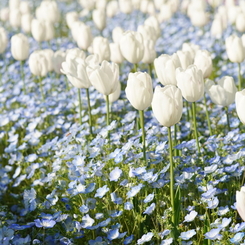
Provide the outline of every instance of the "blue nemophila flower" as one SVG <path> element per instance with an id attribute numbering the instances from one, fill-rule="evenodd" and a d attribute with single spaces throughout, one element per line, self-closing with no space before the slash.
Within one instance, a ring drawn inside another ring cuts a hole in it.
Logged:
<path id="1" fill-rule="evenodd" d="M 109 218 L 103 221 L 98 224 L 100 228 L 101 227 L 105 227 L 111 222 L 111 218 Z"/>
<path id="2" fill-rule="evenodd" d="M 111 171 L 109 177 L 110 181 L 116 181 L 114 182 L 118 181 L 118 180 L 120 177 L 122 173 L 122 170 L 118 167 L 115 168 L 115 169 Z"/>
<path id="3" fill-rule="evenodd" d="M 94 219 L 93 219 L 88 215 L 90 214 L 86 214 L 84 217 L 83 215 L 82 222 L 81 226 L 84 228 L 91 228 L 94 222 L 95 222 Z"/>
<path id="4" fill-rule="evenodd" d="M 94 197 L 97 197 L 101 198 L 109 191 L 109 187 L 108 189 L 107 185 L 105 185 L 102 187 L 97 189 L 96 193 Z"/>
<path id="5" fill-rule="evenodd" d="M 118 205 L 123 203 L 123 199 L 117 196 L 118 195 L 114 192 L 110 194 L 112 202 L 113 202 Z"/>
<path id="6" fill-rule="evenodd" d="M 223 207 L 219 207 L 217 213 L 219 216 L 225 215 L 228 211 L 229 213 L 229 207 L 227 206 Z"/>
<path id="7" fill-rule="evenodd" d="M 188 232 L 181 232 L 180 237 L 182 238 L 180 239 L 187 240 L 188 240 L 193 237 L 196 233 L 197 232 L 193 229 L 191 230 L 186 231 Z"/>
<path id="8" fill-rule="evenodd" d="M 12 223 L 9 227 L 10 229 L 17 230 L 22 230 L 30 228 L 34 226 L 35 224 L 36 223 L 32 222 L 25 225 L 13 224 Z"/>
<path id="9" fill-rule="evenodd" d="M 245 222 L 243 222 L 239 224 L 236 224 L 234 228 L 231 227 L 230 230 L 231 232 L 236 233 L 241 231 L 245 229 Z"/>
<path id="10" fill-rule="evenodd" d="M 143 235 L 140 239 L 137 240 L 137 244 L 144 244 L 146 242 L 152 241 L 151 240 L 154 235 L 153 232 L 148 232 L 148 233 Z"/>
<path id="11" fill-rule="evenodd" d="M 151 194 L 150 194 L 144 199 L 144 203 L 146 203 L 151 202 L 154 198 L 154 193 Z"/>
<path id="12" fill-rule="evenodd" d="M 216 208 L 218 206 L 219 202 L 218 198 L 216 197 L 213 198 L 209 201 L 207 202 L 208 206 L 207 208 L 212 209 Z"/>
<path id="13" fill-rule="evenodd" d="M 135 235 L 131 235 L 126 238 L 125 239 L 123 243 L 125 245 L 131 244 L 132 240 L 133 242 L 134 236 Z"/>
<path id="14" fill-rule="evenodd" d="M 192 211 L 188 214 L 186 215 L 184 221 L 182 222 L 192 222 L 194 220 L 198 213 L 194 210 Z"/>
<path id="15" fill-rule="evenodd" d="M 139 185 L 131 187 L 130 191 L 127 192 L 127 198 L 130 198 L 135 196 L 141 189 L 144 185 L 143 184 L 139 184 Z"/>
<path id="16" fill-rule="evenodd" d="M 172 244 L 173 240 L 173 238 L 168 238 L 170 239 L 166 239 L 162 241 L 160 245 L 168 245 Z"/>
<path id="17" fill-rule="evenodd" d="M 222 222 L 219 226 L 219 228 L 224 228 L 228 226 L 232 220 L 231 218 L 224 218 L 223 217 Z"/>
<path id="18" fill-rule="evenodd" d="M 98 236 L 100 237 L 98 237 L 94 240 L 89 240 L 89 245 L 104 245 L 108 244 L 104 241 L 103 241 L 102 237 Z"/>
<path id="19" fill-rule="evenodd" d="M 208 232 L 203 235 L 205 235 L 205 239 L 215 240 L 220 238 L 222 236 L 219 234 L 221 230 L 221 228 L 215 228 L 217 229 L 212 229 Z"/>
<path id="20" fill-rule="evenodd" d="M 127 202 L 125 203 L 124 204 L 124 208 L 125 210 L 129 210 L 133 209 L 134 206 L 133 205 L 131 202 Z"/>
<path id="21" fill-rule="evenodd" d="M 119 229 L 114 229 L 112 230 L 111 230 L 107 233 L 107 237 L 110 241 L 118 238 L 120 233 L 119 234 Z"/>
<path id="22" fill-rule="evenodd" d="M 80 212 L 84 213 L 86 213 L 90 210 L 89 209 L 86 205 L 83 205 L 79 208 Z"/>
<path id="23" fill-rule="evenodd" d="M 100 219 L 104 217 L 104 214 L 102 213 L 96 213 L 95 218 L 96 219 Z"/>
<path id="24" fill-rule="evenodd" d="M 156 203 L 152 203 L 149 207 L 147 207 L 145 211 L 144 210 L 143 214 L 147 214 L 150 215 L 154 210 L 156 205 L 154 204 Z"/>
<path id="25" fill-rule="evenodd" d="M 171 231 L 167 229 L 167 230 L 162 231 L 164 232 L 159 233 L 159 235 L 161 238 L 162 240 L 163 238 L 163 237 L 168 235 L 168 233 L 169 235 Z"/>
<path id="26" fill-rule="evenodd" d="M 34 221 L 36 226 L 40 228 L 52 228 L 56 223 L 57 222 L 51 219 L 43 219 L 39 220 L 41 219 L 37 219 L 35 220 Z"/>
<path id="27" fill-rule="evenodd" d="M 135 169 L 134 168 L 130 168 L 130 170 L 131 176 L 129 175 L 131 177 L 133 177 L 144 174 L 146 171 L 146 167 L 139 167 Z"/>
<path id="28" fill-rule="evenodd" d="M 244 236 L 244 232 L 240 232 L 236 234 L 235 235 L 234 237 L 230 239 L 230 242 L 233 244 L 241 244 L 241 242 Z"/>
<path id="29" fill-rule="evenodd" d="M 36 193 L 35 189 L 31 188 L 31 190 L 25 190 L 23 196 L 25 208 L 26 209 L 30 211 L 32 211 L 36 209 Z"/>
<path id="30" fill-rule="evenodd" d="M 26 161 L 29 162 L 34 162 L 38 157 L 35 153 L 33 154 L 31 154 L 26 157 L 25 158 Z"/>
<path id="31" fill-rule="evenodd" d="M 209 189 L 208 187 L 208 191 L 207 191 L 201 195 L 203 198 L 207 199 L 211 199 L 215 194 L 217 189 L 212 187 L 212 185 Z"/>

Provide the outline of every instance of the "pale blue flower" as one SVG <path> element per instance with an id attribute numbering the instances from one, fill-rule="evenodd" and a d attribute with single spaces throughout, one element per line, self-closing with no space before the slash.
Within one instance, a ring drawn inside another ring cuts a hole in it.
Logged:
<path id="1" fill-rule="evenodd" d="M 131 235 L 126 238 L 125 239 L 123 243 L 124 245 L 128 245 L 129 244 L 133 241 L 134 237 L 134 235 Z"/>
<path id="2" fill-rule="evenodd" d="M 57 222 L 51 219 L 40 219 L 42 220 L 38 219 L 35 219 L 34 221 L 36 226 L 40 228 L 52 228 L 56 223 Z"/>
<path id="3" fill-rule="evenodd" d="M 148 232 L 148 233 L 143 235 L 140 239 L 137 240 L 137 244 L 144 244 L 146 242 L 152 241 L 151 240 L 154 235 L 152 232 Z"/>
<path id="4" fill-rule="evenodd" d="M 191 230 L 186 231 L 188 232 L 181 232 L 180 237 L 182 238 L 180 239 L 187 240 L 188 240 L 193 237 L 196 233 L 197 232 L 193 229 Z"/>
<path id="5" fill-rule="evenodd" d="M 118 181 L 118 180 L 120 177 L 122 173 L 122 170 L 117 167 L 115 169 L 111 171 L 109 177 L 110 181 L 116 181 L 114 182 Z"/>
<path id="6" fill-rule="evenodd" d="M 240 232 L 236 234 L 235 235 L 234 237 L 230 239 L 230 242 L 233 244 L 241 244 L 241 242 L 244 236 L 244 232 Z"/>
<path id="7" fill-rule="evenodd" d="M 108 189 L 107 185 L 105 185 L 102 187 L 97 189 L 96 193 L 94 197 L 97 197 L 101 198 L 109 191 L 109 187 Z"/>
<path id="8" fill-rule="evenodd" d="M 203 235 L 205 235 L 205 239 L 215 240 L 219 238 L 221 235 L 219 234 L 221 230 L 221 228 L 215 228 L 217 229 L 212 229 L 208 232 Z"/>
<path id="9" fill-rule="evenodd" d="M 186 215 L 184 221 L 182 222 L 192 222 L 194 220 L 198 213 L 194 210 L 192 211 L 188 214 Z"/>
<path id="10" fill-rule="evenodd" d="M 173 238 L 168 238 L 170 239 L 166 239 L 162 241 L 160 245 L 169 245 L 173 243 Z"/>
<path id="11" fill-rule="evenodd" d="M 125 210 L 129 210 L 133 209 L 134 206 L 133 205 L 131 202 L 127 202 L 125 203 L 124 204 L 124 208 Z"/>
<path id="12" fill-rule="evenodd" d="M 147 207 L 145 211 L 144 210 L 143 214 L 147 214 L 150 215 L 154 210 L 156 205 L 154 204 L 156 203 L 152 203 L 149 207 Z"/>
<path id="13" fill-rule="evenodd" d="M 127 192 L 127 198 L 130 198 L 136 196 L 134 195 L 138 195 L 137 194 L 141 189 L 144 185 L 143 184 L 139 184 L 139 185 L 131 187 L 130 191 Z"/>
<path id="14" fill-rule="evenodd" d="M 151 194 L 150 194 L 144 199 L 144 203 L 146 203 L 151 202 L 154 198 L 154 193 Z"/>
<path id="15" fill-rule="evenodd" d="M 93 219 L 88 215 L 90 214 L 85 214 L 87 215 L 83 216 L 82 220 L 82 224 L 81 224 L 83 228 L 88 228 L 92 227 L 93 223 L 95 222 L 94 219 Z"/>
<path id="16" fill-rule="evenodd" d="M 119 234 L 119 230 L 117 229 L 113 229 L 115 230 L 111 230 L 107 233 L 107 237 L 110 241 L 118 238 L 120 233 Z"/>

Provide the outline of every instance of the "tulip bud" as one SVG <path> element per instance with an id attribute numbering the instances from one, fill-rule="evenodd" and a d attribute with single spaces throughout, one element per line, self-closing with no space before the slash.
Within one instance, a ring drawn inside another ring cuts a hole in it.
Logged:
<path id="1" fill-rule="evenodd" d="M 117 1 L 119 2 L 119 8 L 121 12 L 125 14 L 129 14 L 133 11 L 133 7 L 132 2 L 131 0 L 121 0 Z"/>
<path id="2" fill-rule="evenodd" d="M 53 39 L 55 34 L 54 25 L 52 22 L 48 21 L 44 21 L 45 27 L 45 41 L 49 41 Z"/>
<path id="3" fill-rule="evenodd" d="M 83 9 L 85 9 L 89 11 L 93 10 L 95 7 L 95 0 L 88 0 L 90 1 L 86 0 L 79 0 L 79 2 Z"/>
<path id="4" fill-rule="evenodd" d="M 191 55 L 189 51 L 184 51 L 180 50 L 175 53 L 177 54 L 180 61 L 181 66 L 184 70 L 185 69 L 190 65 L 194 62 L 193 61 Z"/>
<path id="5" fill-rule="evenodd" d="M 23 14 L 21 18 L 21 26 L 22 30 L 26 33 L 30 33 L 31 31 L 31 26 L 32 20 L 33 18 L 31 14 L 27 13 L 28 14 Z"/>
<path id="6" fill-rule="evenodd" d="M 125 34 L 124 32 L 120 41 L 120 49 L 124 58 L 131 63 L 135 64 L 136 63 L 140 62 L 142 60 L 144 53 L 144 47 L 142 35 L 140 33 L 132 31 L 126 31 Z"/>
<path id="7" fill-rule="evenodd" d="M 47 60 L 47 66 L 48 72 L 50 72 L 54 69 L 53 65 L 53 61 L 54 51 L 50 49 L 43 49 L 42 51 L 45 56 Z"/>
<path id="8" fill-rule="evenodd" d="M 65 74 L 70 82 L 72 83 L 74 87 L 79 88 L 89 88 L 91 85 L 91 83 L 88 77 L 86 69 L 87 65 L 85 61 L 83 59 L 79 58 L 77 58 L 73 59 L 73 58 L 68 56 L 67 58 L 66 56 L 66 61 L 62 63 L 62 67 L 61 72 Z"/>
<path id="9" fill-rule="evenodd" d="M 245 221 L 245 187 L 243 186 L 240 191 L 236 191 L 236 207 L 239 214 L 243 221 Z"/>
<path id="10" fill-rule="evenodd" d="M 152 104 L 152 110 L 154 115 L 161 125 L 168 127 L 170 127 L 174 125 L 180 121 L 182 115 L 183 105 L 183 101 L 181 91 L 180 89 L 173 85 L 169 85 L 162 87 L 158 86 L 156 87 L 153 95 Z"/>
<path id="11" fill-rule="evenodd" d="M 191 102 L 195 102 L 202 98 L 204 94 L 204 84 L 202 71 L 199 69 L 194 65 L 190 65 L 186 70 L 181 69 L 183 68 L 178 68 L 176 69 L 176 73 L 177 85 L 180 89 L 184 98 L 188 101 Z"/>
<path id="12" fill-rule="evenodd" d="M 204 11 L 195 11 L 191 13 L 190 18 L 193 25 L 197 27 L 202 27 L 206 25 L 209 21 L 209 14 Z"/>
<path id="13" fill-rule="evenodd" d="M 244 89 L 241 91 L 236 92 L 235 97 L 236 111 L 239 118 L 242 123 L 245 124 L 245 112 L 244 108 L 245 102 L 245 89 Z"/>
<path id="14" fill-rule="evenodd" d="M 121 64 L 122 63 L 124 59 L 121 53 L 121 52 L 120 48 L 119 43 L 111 43 L 109 44 L 110 46 L 110 59 L 113 63 L 114 62 L 118 64 Z"/>
<path id="15" fill-rule="evenodd" d="M 160 81 L 163 85 L 167 85 L 171 84 L 173 85 L 177 85 L 176 77 L 175 72 L 176 68 L 181 67 L 180 61 L 177 54 L 173 54 L 172 56 L 164 54 L 162 54 L 162 55 L 155 59 L 154 61 L 154 65 L 157 76 Z"/>
<path id="16" fill-rule="evenodd" d="M 100 64 L 103 60 L 105 60 L 110 61 L 110 49 L 109 42 L 107 38 L 104 38 L 100 36 L 98 36 L 94 38 L 92 46 L 93 52 L 93 54 L 97 54 L 99 57 Z"/>
<path id="17" fill-rule="evenodd" d="M 95 9 L 93 12 L 92 16 L 93 18 L 94 23 L 97 29 L 101 31 L 106 27 L 106 15 L 105 10 L 101 9 Z"/>
<path id="18" fill-rule="evenodd" d="M 241 13 L 239 13 L 236 19 L 236 29 L 240 32 L 244 32 L 245 30 L 245 15 L 242 11 Z"/>
<path id="19" fill-rule="evenodd" d="M 20 0 L 9 0 L 9 9 L 11 10 L 15 9 L 19 9 L 20 4 Z"/>
<path id="20" fill-rule="evenodd" d="M 53 56 L 52 61 L 54 69 L 54 70 L 57 74 L 61 74 L 61 66 L 62 62 L 64 62 L 66 58 L 66 53 L 64 51 L 60 50 L 59 50 L 55 52 Z"/>
<path id="21" fill-rule="evenodd" d="M 46 25 L 45 25 L 44 21 L 41 21 L 37 19 L 33 19 L 31 25 L 31 32 L 33 37 L 37 42 L 41 42 L 45 40 Z"/>
<path id="22" fill-rule="evenodd" d="M 154 46 L 154 41 L 152 40 L 144 40 L 144 55 L 142 61 L 144 63 L 149 64 L 153 62 L 156 57 L 156 52 Z"/>
<path id="23" fill-rule="evenodd" d="M 66 15 L 66 22 L 69 28 L 71 29 L 74 22 L 78 21 L 79 19 L 79 14 L 75 11 L 71 11 L 73 12 L 68 12 Z"/>
<path id="24" fill-rule="evenodd" d="M 46 57 L 42 50 L 37 50 L 32 53 L 31 54 L 29 58 L 29 67 L 32 74 L 36 76 L 40 76 L 43 77 L 47 75 L 48 71 L 48 62 Z"/>
<path id="25" fill-rule="evenodd" d="M 228 37 L 225 42 L 227 55 L 231 62 L 235 62 L 238 63 L 242 62 L 245 58 L 245 52 L 244 47 L 242 41 L 243 40 L 235 35 L 232 35 Z"/>
<path id="26" fill-rule="evenodd" d="M 212 24 L 211 28 L 211 32 L 212 36 L 217 37 L 215 38 L 220 38 L 222 35 L 224 29 L 223 26 L 223 22 L 221 17 L 220 16 L 216 16 L 213 21 Z"/>
<path id="27" fill-rule="evenodd" d="M 11 26 L 15 28 L 16 28 L 20 27 L 21 23 L 21 14 L 19 10 L 20 9 L 12 9 L 9 14 L 9 21 Z"/>
<path id="28" fill-rule="evenodd" d="M 227 9 L 228 13 L 228 19 L 231 24 L 235 24 L 237 17 L 241 11 L 241 10 L 240 6 L 239 6 L 233 5 L 235 6 L 231 6 Z"/>
<path id="29" fill-rule="evenodd" d="M 56 1 L 42 1 L 40 5 L 36 10 L 36 15 L 37 19 L 50 22 L 54 24 L 55 23 L 59 22 L 60 16 L 60 12 L 57 4 Z"/>
<path id="30" fill-rule="evenodd" d="M 31 10 L 30 3 L 26 1 L 21 1 L 20 4 L 19 8 L 22 15 L 27 14 L 31 14 Z"/>
<path id="31" fill-rule="evenodd" d="M 118 83 L 116 91 L 109 95 L 109 102 L 112 103 L 119 99 L 121 92 L 121 84 L 119 80 Z M 104 98 L 106 101 L 106 97 L 104 94 Z"/>
<path id="32" fill-rule="evenodd" d="M 212 60 L 211 56 L 209 52 L 205 50 L 198 50 L 195 57 L 194 61 L 194 65 L 196 65 L 198 69 L 202 70 L 203 76 L 204 78 L 208 78 L 211 75 L 213 67 L 212 64 Z"/>
<path id="33" fill-rule="evenodd" d="M 0 11 L 0 17 L 1 21 L 5 22 L 9 20 L 9 9 L 7 6 L 6 8 L 2 8 Z"/>
<path id="34" fill-rule="evenodd" d="M 6 49 L 8 42 L 7 34 L 4 28 L 2 27 L 0 27 L 0 54 L 2 54 Z"/>
<path id="35" fill-rule="evenodd" d="M 92 84 L 95 88 L 97 90 L 104 95 L 109 95 L 115 92 L 117 88 L 118 84 L 119 74 L 119 69 L 117 64 L 112 62 L 111 65 L 108 61 L 104 60 L 103 59 L 101 66 L 96 66 L 92 67 L 92 66 L 87 67 L 87 72 L 89 76 L 89 78 Z"/>
<path id="36" fill-rule="evenodd" d="M 152 80 L 150 76 L 145 72 L 137 72 L 135 73 L 129 73 L 127 84 L 127 86 L 125 90 L 127 98 L 130 102 L 133 107 L 138 110 L 144 110 L 151 105 L 152 100 L 153 96 L 153 91 Z"/>
<path id="37" fill-rule="evenodd" d="M 78 58 L 85 59 L 86 57 L 86 55 L 84 51 L 78 48 L 71 48 L 73 49 L 68 49 L 66 52 L 66 58 L 69 59 L 74 59 Z"/>
<path id="38" fill-rule="evenodd" d="M 213 102 L 214 103 L 218 105 L 227 106 L 228 106 L 234 102 L 235 100 L 235 95 L 237 91 L 234 80 L 233 78 L 229 76 L 225 76 L 219 80 L 217 85 L 213 84 L 210 82 L 206 85 L 205 83 L 205 86 L 206 90 L 210 97 Z"/>
<path id="39" fill-rule="evenodd" d="M 170 3 L 163 3 L 160 8 L 159 18 L 158 16 L 158 18 L 159 22 L 163 22 L 168 20 L 171 19 L 173 14 Z"/>
<path id="40" fill-rule="evenodd" d="M 156 41 L 158 37 L 157 37 L 154 27 L 153 27 L 149 25 L 139 25 L 137 31 L 137 32 L 141 33 L 141 34 L 143 38 L 143 40 L 150 40 L 154 41 L 154 45 Z"/>
<path id="41" fill-rule="evenodd" d="M 24 34 L 20 33 L 19 34 L 15 34 L 11 39 L 11 52 L 13 57 L 17 60 L 22 61 L 27 59 L 29 55 L 29 43 L 28 39 Z"/>
<path id="42" fill-rule="evenodd" d="M 149 17 L 144 21 L 144 25 L 153 27 L 155 31 L 154 34 L 154 35 L 156 38 L 157 40 L 160 37 L 161 33 L 160 25 L 158 20 L 155 16 L 151 16 Z"/>
<path id="43" fill-rule="evenodd" d="M 194 60 L 196 53 L 200 48 L 200 46 L 190 43 L 183 43 L 182 47 L 182 51 L 189 51 L 192 59 L 192 64 L 194 61 Z"/>
<path id="44" fill-rule="evenodd" d="M 111 18 L 117 14 L 119 8 L 118 3 L 116 0 L 113 0 L 107 3 L 106 11 L 107 17 Z"/>
<path id="45" fill-rule="evenodd" d="M 119 43 L 121 39 L 124 32 L 124 30 L 120 27 L 119 26 L 115 27 L 112 31 L 112 39 L 114 43 Z"/>
<path id="46" fill-rule="evenodd" d="M 90 27 L 85 24 L 81 22 L 75 22 L 72 27 L 72 29 L 73 37 L 77 43 L 77 44 L 80 49 L 87 50 L 88 48 L 91 44 L 93 39 Z"/>

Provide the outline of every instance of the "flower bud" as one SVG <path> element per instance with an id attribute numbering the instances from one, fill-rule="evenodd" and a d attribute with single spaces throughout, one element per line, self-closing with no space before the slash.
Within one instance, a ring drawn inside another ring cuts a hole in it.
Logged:
<path id="1" fill-rule="evenodd" d="M 210 97 L 213 103 L 218 104 L 216 105 L 228 106 L 234 102 L 235 100 L 235 95 L 237 91 L 234 80 L 233 78 L 229 76 L 224 76 L 226 77 L 222 77 L 217 83 L 217 85 L 212 82 L 213 83 L 209 82 L 206 86 L 206 82 L 205 85 L 206 90 Z"/>
<path id="2" fill-rule="evenodd" d="M 177 54 L 181 64 L 181 66 L 184 70 L 185 69 L 190 65 L 193 64 L 193 60 L 189 51 L 184 51 L 180 50 L 175 53 Z"/>
<path id="3" fill-rule="evenodd" d="M 30 13 L 26 13 L 28 14 L 23 14 L 21 18 L 21 26 L 22 30 L 26 33 L 30 33 L 31 31 L 31 25 L 33 17 L 32 16 Z"/>
<path id="4" fill-rule="evenodd" d="M 124 32 L 124 30 L 120 27 L 119 26 L 115 27 L 112 31 L 112 39 L 114 43 L 119 43 L 121 39 Z"/>
<path id="5" fill-rule="evenodd" d="M 121 84 L 119 80 L 118 83 L 118 84 L 115 92 L 111 93 L 109 96 L 109 102 L 112 103 L 119 99 L 121 92 Z M 106 97 L 104 94 L 104 98 L 106 99 Z"/>
<path id="6" fill-rule="evenodd" d="M 144 47 L 142 35 L 140 33 L 132 31 L 127 31 L 125 32 L 124 32 L 120 41 L 120 49 L 124 58 L 131 63 L 136 64 L 134 63 L 138 63 L 142 60 L 144 53 Z"/>
<path id="7" fill-rule="evenodd" d="M 154 61 L 154 65 L 157 76 L 160 81 L 163 85 L 167 85 L 171 84 L 173 85 L 177 85 L 176 77 L 175 72 L 176 68 L 181 67 L 180 61 L 177 54 L 173 54 L 172 56 L 164 54 L 162 54 L 162 55 L 155 59 Z"/>
<path id="8" fill-rule="evenodd" d="M 131 0 L 118 0 L 119 4 L 119 8 L 121 12 L 125 14 L 129 14 L 133 11 L 133 7 L 132 2 Z"/>
<path id="9" fill-rule="evenodd" d="M 66 20 L 67 26 L 71 29 L 74 22 L 78 21 L 79 19 L 79 14 L 75 11 L 71 11 L 73 12 L 68 12 L 66 15 Z"/>
<path id="10" fill-rule="evenodd" d="M 152 101 L 153 95 L 153 91 L 152 80 L 150 76 L 145 72 L 137 72 L 135 73 L 129 73 L 127 84 L 127 86 L 125 90 L 127 98 L 130 102 L 133 107 L 138 110 L 144 110 L 150 106 Z"/>
<path id="11" fill-rule="evenodd" d="M 92 14 L 93 20 L 95 25 L 98 30 L 102 31 L 106 26 L 106 15 L 105 10 L 101 9 L 95 9 Z"/>
<path id="12" fill-rule="evenodd" d="M 182 51 L 189 51 L 192 59 L 192 64 L 194 61 L 194 60 L 196 53 L 200 48 L 200 46 L 190 43 L 183 43 L 182 47 Z"/>
<path id="13" fill-rule="evenodd" d="M 43 77 L 47 75 L 48 71 L 48 62 L 46 57 L 42 50 L 37 50 L 32 53 L 31 54 L 29 58 L 29 67 L 32 74 L 36 76 L 40 76 Z"/>
<path id="14" fill-rule="evenodd" d="M 236 191 L 236 207 L 239 214 L 243 221 L 245 221 L 245 187 L 243 187 L 245 186 L 241 187 L 240 191 Z"/>
<path id="15" fill-rule="evenodd" d="M 236 92 L 235 97 L 236 111 L 239 118 L 242 123 L 245 124 L 245 112 L 244 108 L 245 102 L 245 89 L 244 89 L 241 91 Z"/>
<path id="16" fill-rule="evenodd" d="M 106 11 L 107 17 L 111 18 L 115 16 L 117 13 L 119 8 L 118 3 L 116 0 L 113 0 L 107 3 Z"/>
<path id="17" fill-rule="evenodd" d="M 66 58 L 66 53 L 64 51 L 60 50 L 59 50 L 55 52 L 53 56 L 52 61 L 54 69 L 54 70 L 57 74 L 61 74 L 61 66 L 62 62 L 64 62 Z"/>
<path id="18" fill-rule="evenodd" d="M 20 9 L 12 9 L 9 14 L 9 21 L 11 26 L 15 28 L 16 28 L 20 27 L 21 23 L 21 14 L 19 10 Z"/>
<path id="19" fill-rule="evenodd" d="M 245 52 L 244 47 L 242 41 L 242 39 L 235 35 L 232 35 L 228 37 L 225 42 L 227 55 L 231 62 L 235 62 L 239 63 L 243 61 L 245 57 Z"/>
<path id="20" fill-rule="evenodd" d="M 211 75 L 213 67 L 212 64 L 212 60 L 211 56 L 209 52 L 205 50 L 198 50 L 195 57 L 194 62 L 194 66 L 195 64 L 198 68 L 198 69 L 202 70 L 203 76 L 204 78 L 208 78 Z"/>
<path id="21" fill-rule="evenodd" d="M 98 36 L 94 38 L 92 46 L 93 54 L 97 54 L 99 57 L 100 64 L 103 60 L 105 60 L 110 61 L 110 48 L 108 39 L 100 36 Z"/>
<path id="22" fill-rule="evenodd" d="M 191 102 L 195 102 L 202 98 L 204 94 L 204 84 L 202 71 L 199 69 L 194 65 L 190 65 L 185 71 L 181 68 L 177 68 L 176 71 L 177 86 L 179 87 L 182 93 L 182 95 L 187 101 Z"/>
<path id="23" fill-rule="evenodd" d="M 152 110 L 154 115 L 161 125 L 168 127 L 170 127 L 174 125 L 180 121 L 182 115 L 183 105 L 183 101 L 181 91 L 180 89 L 173 85 L 169 85 L 162 87 L 158 86 L 156 87 L 153 95 L 152 106 Z"/>
<path id="24" fill-rule="evenodd" d="M 110 45 L 110 59 L 113 63 L 114 62 L 118 64 L 120 64 L 124 61 L 124 57 L 122 56 L 120 48 L 119 43 L 112 43 L 108 44 Z"/>
<path id="25" fill-rule="evenodd" d="M 50 72 L 54 69 L 53 65 L 53 61 L 54 51 L 50 49 L 43 49 L 42 51 L 45 56 L 47 60 L 47 66 L 48 72 Z"/>
<path id="26" fill-rule="evenodd" d="M 19 34 L 15 34 L 11 39 L 11 52 L 13 57 L 17 60 L 22 61 L 27 59 L 29 55 L 29 43 L 28 39 L 24 34 L 20 33 Z"/>
<path id="27" fill-rule="evenodd" d="M 45 40 L 46 25 L 45 25 L 44 21 L 41 21 L 37 19 L 33 19 L 31 25 L 31 32 L 33 37 L 37 42 L 41 42 Z"/>
<path id="28" fill-rule="evenodd" d="M 235 22 L 236 26 L 236 29 L 240 32 L 244 32 L 245 30 L 245 15 L 242 11 L 241 13 L 239 13 L 236 19 L 236 24 Z"/>
<path id="29" fill-rule="evenodd" d="M 9 20 L 9 8 L 7 7 L 0 9 L 0 17 L 1 21 L 5 22 Z"/>
<path id="30" fill-rule="evenodd" d="M 101 66 L 91 66 L 87 67 L 87 72 L 89 76 L 89 78 L 92 84 L 98 92 L 102 93 L 104 95 L 109 95 L 115 92 L 117 88 L 118 84 L 119 76 L 119 70 L 118 65 L 112 62 L 111 65 L 108 61 L 104 60 L 103 59 Z"/>
<path id="31" fill-rule="evenodd" d="M 4 28 L 2 27 L 0 27 L 0 54 L 1 54 L 6 50 L 8 42 L 7 34 Z"/>
<path id="32" fill-rule="evenodd" d="M 156 57 L 156 52 L 154 46 L 154 41 L 152 40 L 144 40 L 144 55 L 142 61 L 144 63 L 148 64 L 153 63 L 153 62 Z"/>
<path id="33" fill-rule="evenodd" d="M 19 9 L 22 15 L 27 14 L 31 14 L 31 10 L 30 3 L 27 1 L 21 1 L 20 4 Z"/>

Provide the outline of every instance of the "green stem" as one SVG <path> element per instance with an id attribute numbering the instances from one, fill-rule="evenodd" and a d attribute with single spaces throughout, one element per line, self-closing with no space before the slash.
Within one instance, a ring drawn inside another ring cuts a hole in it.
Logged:
<path id="1" fill-rule="evenodd" d="M 79 106 L 79 123 L 82 124 L 82 106 L 81 97 L 80 88 L 78 88 L 78 92 Z"/>
<path id="2" fill-rule="evenodd" d="M 238 90 L 241 91 L 242 89 L 242 83 L 241 68 L 241 63 L 238 63 L 238 82 L 239 80 L 238 86 Z"/>
<path id="3" fill-rule="evenodd" d="M 92 131 L 92 119 L 91 108 L 90 101 L 89 88 L 86 88 L 87 101 L 88 105 L 89 120 L 90 130 L 90 134 L 94 133 Z"/>
<path id="4" fill-rule="evenodd" d="M 41 93 L 42 99 L 43 102 L 44 100 L 44 93 L 42 83 L 42 78 L 43 77 L 39 76 L 39 81 Z"/>
<path id="5" fill-rule="evenodd" d="M 211 126 L 209 114 L 208 110 L 206 97 L 204 93 L 204 101 L 205 105 L 206 117 L 208 125 L 210 136 L 213 135 Z"/>
<path id="6" fill-rule="evenodd" d="M 177 144 L 177 126 L 175 123 L 174 128 L 174 146 L 178 145 Z M 178 156 L 179 154 L 178 150 L 175 148 L 174 150 L 175 156 Z"/>
<path id="7" fill-rule="evenodd" d="M 23 89 L 25 95 L 26 93 L 26 87 L 24 73 L 24 61 L 20 61 L 20 67 L 21 73 L 21 77 L 23 84 Z"/>
<path id="8" fill-rule="evenodd" d="M 153 77 L 152 72 L 152 68 L 151 64 L 148 64 L 148 72 L 151 78 Z"/>
<path id="9" fill-rule="evenodd" d="M 228 106 L 226 106 L 225 109 L 227 119 L 227 123 L 228 131 L 231 131 L 230 125 L 229 114 L 228 110 Z"/>
<path id="10" fill-rule="evenodd" d="M 134 72 L 137 72 L 138 68 L 137 63 L 135 63 L 134 66 Z"/>
<path id="11" fill-rule="evenodd" d="M 192 109 L 193 113 L 192 114 L 194 127 L 194 131 L 196 140 L 197 147 L 198 149 L 198 153 L 200 153 L 200 148 L 198 139 L 198 135 L 196 121 L 196 102 L 193 102 L 192 105 Z"/>
<path id="12" fill-rule="evenodd" d="M 173 151 L 172 142 L 171 131 L 171 127 L 168 127 L 168 133 L 169 147 L 169 151 L 170 169 L 170 195 L 172 211 L 172 215 L 171 219 L 174 226 L 173 229 L 173 231 L 177 230 L 176 229 L 175 224 L 175 213 L 174 196 L 174 174 L 173 157 Z M 174 239 L 176 238 L 175 236 L 175 232 L 174 232 L 173 233 Z"/>
<path id="13" fill-rule="evenodd" d="M 106 117 L 107 127 L 110 123 L 110 119 L 109 118 L 110 114 L 109 107 L 109 95 L 106 95 L 106 107 L 107 115 Z"/>
<path id="14" fill-rule="evenodd" d="M 143 150 L 143 154 L 145 162 L 146 163 L 147 163 L 146 154 L 145 139 L 145 135 L 144 120 L 144 111 L 142 110 L 139 111 L 140 117 L 140 121 L 142 132 L 142 140 Z"/>

